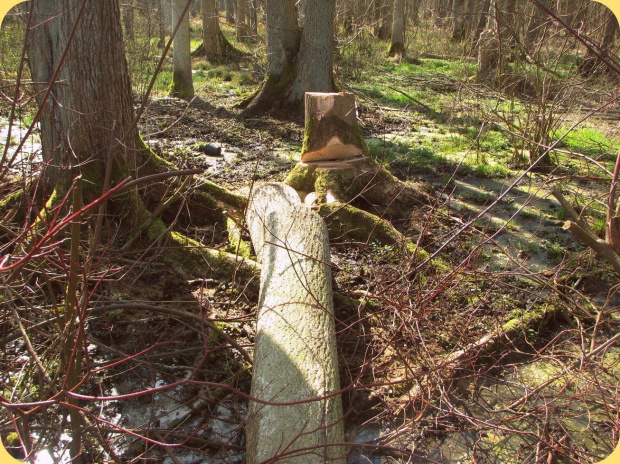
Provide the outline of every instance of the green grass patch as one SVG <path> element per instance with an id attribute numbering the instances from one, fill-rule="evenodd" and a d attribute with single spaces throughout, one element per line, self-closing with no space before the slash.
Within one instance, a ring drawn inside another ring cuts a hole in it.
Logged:
<path id="1" fill-rule="evenodd" d="M 565 148 L 571 151 L 581 153 L 599 159 L 606 161 L 614 161 L 620 149 L 620 139 L 608 136 L 597 130 L 589 127 L 583 127 L 575 129 L 567 134 L 561 143 L 561 147 Z M 561 136 L 567 129 L 561 128 L 553 133 L 554 138 Z"/>

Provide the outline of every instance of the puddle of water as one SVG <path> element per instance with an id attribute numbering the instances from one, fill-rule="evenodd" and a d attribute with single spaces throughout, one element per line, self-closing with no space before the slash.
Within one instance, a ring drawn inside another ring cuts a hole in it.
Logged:
<path id="1" fill-rule="evenodd" d="M 0 118 L 0 153 L 3 153 L 7 142 L 9 146 L 7 154 L 8 160 L 13 160 L 10 168 L 10 172 L 27 174 L 31 173 L 34 167 L 42 162 L 40 139 L 38 133 L 39 131 L 38 126 L 28 138 L 19 152 L 16 151 L 26 134 L 28 129 L 18 121 L 14 121 L 9 137 L 9 127 L 7 119 Z"/>
<path id="2" fill-rule="evenodd" d="M 533 272 L 540 272 L 554 267 L 553 254 L 560 252 L 559 247 L 565 246 L 571 234 L 561 228 L 563 222 L 552 217 L 559 205 L 549 194 L 532 183 L 526 183 L 516 187 L 483 218 L 479 221 L 478 228 L 482 230 L 488 227 L 485 238 L 481 236 L 480 241 L 492 235 L 502 227 L 501 233 L 494 237 L 494 241 L 485 245 L 486 258 L 492 269 L 514 270 L 518 265 L 503 252 L 509 253 L 523 267 Z M 453 191 L 444 193 L 442 197 L 455 216 L 466 222 L 477 215 L 490 205 L 509 186 L 510 181 L 469 176 L 455 181 Z"/>
<path id="3" fill-rule="evenodd" d="M 359 447 L 352 447 L 349 453 L 347 464 L 381 464 L 382 461 L 380 456 L 375 453 L 371 453 L 370 450 Z M 375 425 L 370 425 L 360 429 L 355 436 L 353 440 L 356 443 L 364 444 L 365 443 L 372 443 L 381 436 L 381 431 L 379 427 Z"/>

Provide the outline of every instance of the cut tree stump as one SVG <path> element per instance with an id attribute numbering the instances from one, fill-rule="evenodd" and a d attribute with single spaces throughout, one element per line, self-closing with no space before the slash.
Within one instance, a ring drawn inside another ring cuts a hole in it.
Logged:
<path id="1" fill-rule="evenodd" d="M 365 156 L 367 148 L 358 125 L 356 104 L 354 95 L 349 93 L 336 93 L 306 92 L 305 97 L 305 134 L 301 159 L 303 163 L 352 159 Z"/>
<path id="2" fill-rule="evenodd" d="M 312 197 L 319 204 L 332 202 L 349 203 L 354 202 L 357 206 L 374 214 L 395 217 L 406 217 L 411 214 L 412 208 L 419 204 L 429 204 L 428 196 L 412 184 L 399 181 L 380 164 L 367 156 L 368 150 L 357 121 L 357 113 L 354 95 L 345 93 L 328 93 L 308 92 L 305 97 L 306 111 L 304 142 L 302 148 L 302 160 L 289 174 L 285 182 L 296 190 L 304 200 L 307 194 L 313 193 Z"/>
<path id="3" fill-rule="evenodd" d="M 247 449 L 246 461 L 250 464 L 265 462 L 307 463 L 345 463 L 345 455 L 341 397 L 337 395 L 325 398 L 340 390 L 333 312 L 329 245 L 326 225 L 319 215 L 301 203 L 298 195 L 292 188 L 280 183 L 264 183 L 255 187 L 250 198 L 246 219 L 257 258 L 262 264 L 251 394 L 257 401 L 250 401 L 246 433 Z"/>

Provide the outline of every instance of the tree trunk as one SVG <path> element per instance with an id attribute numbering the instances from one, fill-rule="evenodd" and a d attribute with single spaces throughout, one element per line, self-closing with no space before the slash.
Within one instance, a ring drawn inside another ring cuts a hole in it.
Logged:
<path id="1" fill-rule="evenodd" d="M 536 5 L 532 5 L 530 9 L 530 18 L 527 27 L 527 31 L 525 35 L 524 42 L 526 50 L 531 54 L 536 54 L 540 46 L 540 40 L 544 35 L 549 23 L 547 14 L 539 9 Z M 547 6 L 549 0 L 539 0 L 543 5 Z"/>
<path id="2" fill-rule="evenodd" d="M 38 104 L 43 106 L 40 122 L 42 149 L 45 167 L 42 176 L 46 184 L 52 189 L 56 187 L 66 188 L 79 173 L 89 182 L 100 187 L 108 159 L 116 159 L 118 164 L 134 169 L 139 163 L 139 138 L 137 130 L 128 131 L 133 120 L 132 93 L 123 44 L 118 0 L 102 2 L 89 1 L 80 20 L 78 16 L 82 0 L 33 1 L 34 25 L 29 42 L 29 62 Z M 76 32 L 56 81 L 51 81 L 69 40 L 68 32 L 79 19 Z M 102 192 L 91 192 L 86 188 L 85 200 Z M 45 98 L 49 86 L 52 92 Z"/>
<path id="3" fill-rule="evenodd" d="M 354 99 L 352 95 L 342 94 L 316 94 L 308 93 L 306 99 L 306 129 L 302 151 L 302 160 L 289 174 L 285 182 L 299 192 L 301 197 L 313 193 L 312 198 L 319 203 L 339 202 L 345 204 L 354 203 L 374 214 L 395 217 L 403 217 L 411 214 L 412 205 L 427 201 L 426 196 L 412 184 L 401 182 L 375 161 L 366 157 L 367 147 L 357 124 Z"/>
<path id="4" fill-rule="evenodd" d="M 475 27 L 475 32 L 472 39 L 472 48 L 477 49 L 482 32 L 486 29 L 489 17 L 489 14 L 491 6 L 491 0 L 482 0 L 482 2 L 479 2 L 480 12 L 477 16 L 476 14 L 477 19 Z"/>
<path id="5" fill-rule="evenodd" d="M 267 76 L 259 92 L 246 102 L 247 106 L 242 115 L 246 116 L 278 108 L 291 109 L 297 112 L 301 111 L 305 92 L 331 92 L 335 86 L 333 77 L 335 0 L 326 0 L 318 2 L 308 2 L 306 7 L 305 24 L 301 36 L 294 0 L 267 0 Z"/>
<path id="6" fill-rule="evenodd" d="M 453 26 L 451 38 L 451 41 L 455 43 L 462 42 L 465 38 L 467 34 L 467 25 L 466 18 L 467 20 L 466 9 L 466 0 L 454 0 L 453 22 Z"/>
<path id="7" fill-rule="evenodd" d="M 605 24 L 603 36 L 599 46 L 593 45 L 597 48 L 596 53 L 593 48 L 588 48 L 584 60 L 578 65 L 578 73 L 583 76 L 590 76 L 609 72 L 612 70 L 599 58 L 599 54 L 602 58 L 614 63 L 615 59 L 611 50 L 615 36 L 618 34 L 619 28 L 618 20 L 611 10 L 605 6 L 600 6 L 605 9 L 603 15 Z"/>
<path id="8" fill-rule="evenodd" d="M 134 30 L 135 8 L 135 4 L 134 0 L 127 0 L 124 6 L 122 13 L 124 29 L 124 36 L 125 40 L 133 41 L 134 37 Z"/>
<path id="9" fill-rule="evenodd" d="M 205 57 L 210 60 L 219 61 L 223 59 L 223 52 L 219 37 L 220 32 L 216 4 L 216 0 L 202 0 L 201 5 L 203 29 L 203 44 Z"/>
<path id="10" fill-rule="evenodd" d="M 393 17 L 391 41 L 388 53 L 390 56 L 399 55 L 405 55 L 405 0 L 395 0 L 394 3 Z"/>
<path id="11" fill-rule="evenodd" d="M 234 0 L 225 0 L 226 22 L 230 25 L 234 25 L 235 23 L 235 18 L 234 13 L 235 9 L 234 4 Z"/>
<path id="12" fill-rule="evenodd" d="M 513 59 L 519 39 L 518 34 L 520 21 L 516 13 L 516 0 L 504 0 L 503 4 L 503 8 L 498 8 L 496 2 L 496 15 L 498 23 L 500 54 L 500 59 L 507 57 L 511 57 L 511 61 Z"/>
<path id="13" fill-rule="evenodd" d="M 255 41 L 258 35 L 258 0 L 250 0 L 249 23 L 249 29 L 252 35 L 252 40 Z"/>
<path id="14" fill-rule="evenodd" d="M 285 95 L 285 100 L 289 105 L 298 107 L 301 111 L 305 92 L 331 92 L 335 87 L 333 75 L 334 47 L 334 26 L 335 0 L 323 0 L 308 3 L 306 10 L 306 21 L 301 38 L 300 48 L 296 61 L 295 75 L 291 87 Z"/>
<path id="15" fill-rule="evenodd" d="M 394 5 L 393 7 L 394 0 L 384 0 L 381 10 L 381 25 L 377 34 L 377 38 L 384 40 L 390 39 L 392 35 L 392 31 L 393 17 Z"/>
<path id="16" fill-rule="evenodd" d="M 40 110 L 41 138 L 44 166 L 41 177 L 48 203 L 55 205 L 68 193 L 74 180 L 72 210 L 77 211 L 83 204 L 103 194 L 103 178 L 135 171 L 141 152 L 138 132 L 131 128 L 133 120 L 132 95 L 123 44 L 119 1 L 48 0 L 31 2 L 33 28 L 28 31 L 28 60 Z M 63 388 L 77 389 L 82 375 L 81 358 L 83 339 L 78 328 L 77 287 L 70 284 L 65 299 L 66 326 L 61 339 L 64 346 L 59 373 L 66 376 Z M 71 442 L 69 449 L 72 463 L 83 463 L 82 450 L 83 419 L 77 407 L 69 407 Z M 76 275 L 79 258 L 80 220 L 71 225 L 71 272 Z M 78 400 L 67 398 L 68 405 L 78 406 Z"/>
<path id="17" fill-rule="evenodd" d="M 158 33 L 158 47 L 162 48 L 165 46 L 167 25 L 165 10 L 164 9 L 166 1 L 164 0 L 158 0 L 157 4 L 157 11 Z"/>
<path id="18" fill-rule="evenodd" d="M 353 32 L 354 26 L 354 7 L 353 0 L 344 0 L 342 7 L 342 13 L 341 17 L 342 21 L 342 26 L 345 34 L 350 36 Z"/>
<path id="19" fill-rule="evenodd" d="M 187 13 L 181 17 L 182 12 L 185 7 L 188 0 L 173 0 L 172 11 L 172 26 L 175 28 L 179 20 L 181 24 L 174 38 L 173 47 L 173 79 L 170 93 L 173 96 L 184 99 L 190 99 L 194 97 L 193 79 L 191 65 L 191 59 L 189 21 L 189 14 Z"/>
<path id="20" fill-rule="evenodd" d="M 305 18 L 307 5 L 309 0 L 298 0 L 296 3 L 298 7 L 298 23 L 300 28 L 303 29 L 305 22 Z"/>
<path id="21" fill-rule="evenodd" d="M 325 223 L 316 213 L 300 203 L 297 193 L 287 185 L 271 183 L 255 186 L 246 217 L 256 255 L 262 263 L 261 282 L 256 331 L 251 396 L 259 400 L 280 403 L 291 403 L 329 396 L 340 389 L 333 312 L 329 244 Z M 279 462 L 296 463 L 346 463 L 345 457 L 341 399 L 337 396 L 296 404 L 267 405 L 256 401 L 250 401 L 247 425 L 247 464 L 255 464 L 274 459 Z"/>
<path id="22" fill-rule="evenodd" d="M 489 85 L 494 85 L 498 78 L 500 63 L 500 47 L 497 29 L 497 22 L 495 18 L 496 10 L 495 0 L 491 0 L 489 15 L 486 27 L 479 37 L 478 44 L 478 68 L 476 78 L 477 82 Z"/>
<path id="23" fill-rule="evenodd" d="M 216 6 L 216 0 L 201 0 L 201 5 L 203 28 L 203 43 L 191 53 L 195 56 L 203 56 L 208 60 L 212 62 L 217 63 L 233 60 L 238 58 L 243 55 L 239 50 L 234 47 L 223 34 L 219 26 L 218 12 Z"/>
<path id="24" fill-rule="evenodd" d="M 248 33 L 247 28 L 245 23 L 246 19 L 246 0 L 237 0 L 236 15 L 235 19 L 236 29 L 236 37 L 238 41 L 246 41 L 248 38 Z"/>
<path id="25" fill-rule="evenodd" d="M 409 4 L 410 17 L 413 24 L 413 25 L 417 26 L 419 25 L 420 7 L 421 0 L 411 0 Z"/>

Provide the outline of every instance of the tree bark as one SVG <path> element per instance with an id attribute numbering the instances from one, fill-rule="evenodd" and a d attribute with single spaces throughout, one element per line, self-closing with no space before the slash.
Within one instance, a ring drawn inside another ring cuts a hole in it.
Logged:
<path id="1" fill-rule="evenodd" d="M 40 122 L 42 150 L 45 168 L 41 176 L 50 189 L 67 188 L 75 176 L 81 174 L 89 185 L 101 185 L 108 159 L 116 160 L 116 164 L 134 170 L 140 162 L 139 137 L 136 129 L 130 129 L 133 118 L 132 93 L 123 44 L 118 0 L 102 2 L 90 0 L 79 19 L 81 0 L 33 1 L 34 24 L 29 42 L 29 62 L 38 104 L 43 106 Z M 76 34 L 69 45 L 69 33 L 77 21 Z M 85 188 L 85 199 L 101 193 Z M 69 49 L 63 64 L 59 62 L 67 45 Z M 56 68 L 62 66 L 56 81 L 52 82 Z M 48 86 L 52 92 L 45 99 Z M 124 143 L 117 143 L 122 138 Z"/>
<path id="2" fill-rule="evenodd" d="M 384 0 L 381 9 L 381 17 L 380 26 L 377 32 L 377 36 L 379 39 L 386 40 L 390 38 L 392 34 L 393 12 L 393 0 Z"/>
<path id="3" fill-rule="evenodd" d="M 209 59 L 217 62 L 223 58 L 223 51 L 219 39 L 219 35 L 220 31 L 218 22 L 218 18 L 216 4 L 216 0 L 201 0 L 201 8 L 203 28 L 203 43 L 205 56 Z"/>
<path id="4" fill-rule="evenodd" d="M 285 94 L 285 103 L 289 106 L 297 107 L 301 111 L 305 92 L 328 92 L 334 90 L 335 86 L 333 75 L 334 47 L 334 26 L 335 0 L 311 1 L 306 8 L 305 24 L 301 38 L 300 48 L 296 61 L 295 75 L 291 86 Z"/>
<path id="5" fill-rule="evenodd" d="M 212 62 L 217 63 L 233 60 L 239 58 L 242 54 L 239 50 L 234 47 L 223 34 L 219 26 L 218 11 L 216 7 L 216 0 L 201 0 L 201 7 L 203 27 L 203 43 L 191 53 L 196 56 L 203 56 L 208 60 Z"/>
<path id="6" fill-rule="evenodd" d="M 249 29 L 252 35 L 252 40 L 256 40 L 258 33 L 258 0 L 250 0 L 249 7 Z"/>
<path id="7" fill-rule="evenodd" d="M 409 11 L 410 15 L 409 16 L 412 22 L 415 26 L 419 26 L 419 18 L 420 6 L 421 0 L 411 0 L 409 3 Z"/>
<path id="8" fill-rule="evenodd" d="M 133 27 L 135 16 L 135 4 L 134 0 L 128 0 L 123 9 L 124 39 L 130 41 L 134 39 L 134 27 Z"/>
<path id="9" fill-rule="evenodd" d="M 303 32 L 300 32 L 294 0 L 267 0 L 267 30 L 268 64 L 267 75 L 259 92 L 245 103 L 247 106 L 242 115 L 247 116 L 275 109 L 285 109 L 301 112 L 305 92 L 332 92 L 335 86 L 333 77 L 335 0 L 325 0 L 318 2 L 307 2 Z"/>
<path id="10" fill-rule="evenodd" d="M 390 56 L 399 55 L 405 55 L 405 0 L 395 0 L 394 3 L 393 17 L 391 41 L 388 53 Z"/>
<path id="11" fill-rule="evenodd" d="M 528 53 L 535 55 L 540 46 L 540 41 L 541 37 L 544 37 L 545 31 L 549 27 L 545 24 L 549 23 L 547 14 L 539 9 L 536 5 L 532 5 L 530 9 L 530 16 L 524 40 L 525 47 Z M 539 0 L 543 5 L 547 6 L 549 0 Z"/>
<path id="12" fill-rule="evenodd" d="M 246 0 L 237 0 L 236 15 L 235 19 L 236 31 L 236 39 L 239 41 L 246 41 L 248 38 L 248 33 L 245 21 L 246 21 Z"/>
<path id="13" fill-rule="evenodd" d="M 166 33 L 167 25 L 166 16 L 164 8 L 166 3 L 165 0 L 157 0 L 157 11 L 158 33 L 158 47 L 162 48 L 165 46 L 166 38 Z"/>
<path id="14" fill-rule="evenodd" d="M 480 13 L 476 15 L 477 21 L 475 21 L 475 31 L 473 35 L 472 42 L 472 48 L 477 49 L 479 42 L 480 37 L 482 33 L 486 28 L 488 21 L 489 11 L 490 13 L 491 0 L 482 0 L 482 2 L 477 2 L 480 9 Z"/>
<path id="15" fill-rule="evenodd" d="M 173 47 L 173 78 L 170 92 L 172 96 L 184 99 L 190 99 L 194 96 L 193 79 L 191 65 L 190 35 L 189 26 L 189 14 L 187 13 L 181 17 L 181 14 L 186 5 L 187 0 L 173 0 L 172 11 L 172 27 L 175 28 L 179 21 L 181 24 L 174 38 Z"/>
<path id="16" fill-rule="evenodd" d="M 41 137 L 44 169 L 41 175 L 48 204 L 58 204 L 69 191 L 74 180 L 72 211 L 78 211 L 84 202 L 90 201 L 102 194 L 104 179 L 124 171 L 134 172 L 141 153 L 138 132 L 132 128 L 133 117 L 132 96 L 123 43 L 119 1 L 48 0 L 31 2 L 33 27 L 28 32 L 28 60 L 40 110 Z M 69 284 L 65 299 L 66 326 L 61 338 L 64 348 L 61 356 L 59 372 L 66 376 L 63 388 L 77 389 L 81 378 L 82 337 L 77 328 L 77 304 L 75 298 L 78 291 L 73 278 Z M 77 464 L 84 462 L 82 445 L 83 419 L 78 409 L 69 406 L 68 413 L 71 420 L 71 443 L 69 448 L 71 461 Z M 71 224 L 71 266 L 70 275 L 76 276 L 78 272 L 80 233 L 80 219 Z M 78 406 L 76 399 L 67 399 L 69 405 Z"/>
<path id="17" fill-rule="evenodd" d="M 496 10 L 496 2 L 493 0 L 491 2 L 487 24 L 484 30 L 481 34 L 478 41 L 478 68 L 476 78 L 477 82 L 489 85 L 494 85 L 498 77 L 500 64 L 500 48 L 499 39 L 497 31 Z"/>
<path id="18" fill-rule="evenodd" d="M 593 48 L 588 48 L 584 59 L 578 67 L 578 73 L 583 76 L 588 76 L 604 74 L 611 71 L 611 70 L 599 56 L 614 63 L 613 51 L 611 51 L 614 39 L 620 30 L 618 20 L 610 9 L 601 5 L 601 8 L 605 8 L 603 16 L 605 25 L 602 39 L 599 46 L 593 45 L 597 48 L 596 52 Z"/>
<path id="19" fill-rule="evenodd" d="M 453 26 L 451 38 L 451 41 L 455 43 L 463 41 L 467 35 L 467 25 L 466 4 L 466 0 L 455 0 L 453 5 L 454 9 L 453 14 Z"/>
<path id="20" fill-rule="evenodd" d="M 343 444 L 344 439 L 341 400 L 339 395 L 326 398 L 340 389 L 333 312 L 329 247 L 326 227 L 319 215 L 300 203 L 297 193 L 287 185 L 271 183 L 256 186 L 252 195 L 246 217 L 256 254 L 262 263 L 261 284 L 255 343 L 251 396 L 259 400 L 287 404 L 269 405 L 254 401 L 250 402 L 247 426 L 247 463 L 254 464 L 273 459 L 289 463 L 346 462 Z"/>
<path id="21" fill-rule="evenodd" d="M 234 13 L 235 9 L 234 4 L 234 0 L 225 0 L 226 22 L 230 25 L 234 25 L 235 23 L 235 17 Z"/>

